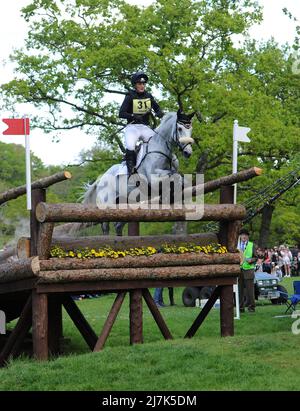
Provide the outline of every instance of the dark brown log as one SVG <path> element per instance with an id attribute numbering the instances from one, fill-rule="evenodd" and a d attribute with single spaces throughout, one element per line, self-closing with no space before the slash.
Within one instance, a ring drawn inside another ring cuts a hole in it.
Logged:
<path id="1" fill-rule="evenodd" d="M 183 277 L 179 279 L 172 279 L 128 280 L 124 281 L 114 280 L 101 280 L 81 282 L 55 283 L 41 283 L 35 285 L 38 292 L 41 293 L 45 292 L 49 293 L 64 293 L 81 294 L 89 291 L 89 292 L 94 293 L 98 291 L 103 291 L 116 292 L 116 290 L 142 289 L 146 288 L 167 287 L 188 287 L 186 286 L 194 287 L 205 286 L 228 285 L 232 285 L 236 284 L 237 275 L 233 274 L 232 276 L 228 276 L 203 277 L 188 279 Z M 10 283 L 15 286 L 19 283 Z"/>
<path id="2" fill-rule="evenodd" d="M 200 219 L 204 221 L 235 220 L 242 220 L 246 215 L 246 208 L 240 205 L 223 204 L 213 205 L 204 205 L 204 215 L 199 218 L 199 212 L 197 212 L 197 206 L 191 206 L 190 208 L 174 209 L 161 209 L 157 210 L 137 209 L 130 208 L 126 209 L 100 209 L 95 206 L 90 206 L 75 203 L 69 204 L 65 203 L 59 204 L 40 203 L 37 207 L 36 214 L 38 221 L 43 222 L 86 222 L 133 221 L 186 221 L 184 220 L 197 221 Z"/>
<path id="3" fill-rule="evenodd" d="M 69 179 L 73 176 L 67 171 L 62 171 L 64 172 L 60 172 L 48 177 L 42 178 L 34 182 L 33 182 L 31 186 L 32 190 L 37 189 L 41 189 L 49 187 L 49 186 L 64 180 Z M 22 186 L 18 186 L 20 187 L 13 188 L 3 193 L 0 193 L 0 204 L 2 204 L 10 200 L 12 200 L 17 198 L 22 195 L 26 194 L 26 185 Z"/>
<path id="4" fill-rule="evenodd" d="M 48 360 L 49 353 L 48 340 L 48 296 L 46 293 L 42 294 L 38 294 L 34 289 L 32 295 L 32 326 L 33 346 L 33 350 L 34 356 L 37 360 L 42 361 Z"/>
<path id="5" fill-rule="evenodd" d="M 127 280 L 158 279 L 178 279 L 183 278 L 187 279 L 200 278 L 235 276 L 239 275 L 240 269 L 239 265 L 223 265 L 190 266 L 144 268 L 134 268 L 136 269 L 121 268 L 69 270 L 49 271 L 40 271 L 39 276 L 39 283 L 62 283 L 87 281 L 110 280 Z"/>
<path id="6" fill-rule="evenodd" d="M 29 259 L 20 260 L 9 263 L 1 264 L 0 267 L 0 283 L 10 282 L 35 276 L 40 270 L 39 260 L 37 257 L 27 258 Z"/>
<path id="7" fill-rule="evenodd" d="M 130 324 L 130 345 L 136 344 L 143 343 L 143 310 L 142 291 L 140 288 L 135 290 L 130 290 L 130 308 L 129 312 Z"/>
<path id="8" fill-rule="evenodd" d="M 245 170 L 241 171 L 237 173 L 222 177 L 218 178 L 218 179 L 207 182 L 204 185 L 204 193 L 212 192 L 221 187 L 222 186 L 230 186 L 236 183 L 246 181 L 253 178 L 261 175 L 263 171 L 261 168 L 256 167 L 252 167 L 252 168 Z M 195 188 L 192 193 L 195 194 L 196 190 Z"/>
<path id="9" fill-rule="evenodd" d="M 38 245 L 38 240 L 40 227 L 40 223 L 37 221 L 36 216 L 36 208 L 39 202 L 47 201 L 46 200 L 46 190 L 44 189 L 34 189 L 32 192 L 32 208 L 30 212 L 30 248 L 31 256 L 39 255 L 37 249 Z"/>
<path id="10" fill-rule="evenodd" d="M 139 236 L 139 222 L 132 222 L 128 224 L 128 236 Z"/>
<path id="11" fill-rule="evenodd" d="M 107 257 L 87 259 L 69 258 L 52 258 L 48 260 L 40 260 L 40 270 L 45 271 L 89 269 L 110 268 L 132 268 L 155 267 L 181 266 L 215 264 L 240 264 L 240 253 L 230 253 L 220 254 L 216 253 L 212 254 L 197 253 L 175 254 L 165 254 L 159 253 L 151 256 L 126 256 L 115 259 Z"/>
<path id="12" fill-rule="evenodd" d="M 47 259 L 50 257 L 50 253 L 54 224 L 52 223 L 42 223 L 40 227 L 38 235 L 37 250 L 38 256 L 42 259 Z"/>
<path id="13" fill-rule="evenodd" d="M 161 247 L 164 244 L 177 244 L 194 243 L 198 245 L 205 245 L 214 243 L 218 243 L 218 236 L 214 233 L 199 233 L 201 234 L 179 235 L 162 235 L 140 236 L 105 236 L 83 237 L 74 239 L 66 237 L 54 237 L 52 241 L 52 246 L 56 245 L 61 247 L 66 250 L 74 250 L 87 247 L 91 249 L 97 249 L 103 247 L 111 247 L 115 250 L 121 250 L 138 247 L 146 247 L 151 246 L 157 248 Z"/>
<path id="14" fill-rule="evenodd" d="M 188 331 L 185 336 L 185 338 L 189 338 L 193 337 L 203 322 L 214 305 L 216 301 L 220 295 L 220 287 L 216 287 L 211 296 L 197 317 Z"/>
<path id="15" fill-rule="evenodd" d="M 126 295 L 126 291 L 122 292 L 119 292 L 114 302 L 110 312 L 106 320 L 101 333 L 98 339 L 93 351 L 97 352 L 102 350 L 109 335 L 115 321 L 122 305 Z"/>
<path id="16" fill-rule="evenodd" d="M 17 355 L 26 335 L 31 327 L 32 321 L 32 299 L 31 294 L 28 298 L 26 303 L 22 311 L 19 319 L 8 339 L 0 354 L 0 368 L 6 365 L 9 358 Z"/>
<path id="17" fill-rule="evenodd" d="M 17 250 L 15 246 L 11 246 L 4 250 L 5 251 L 0 252 L 0 264 L 7 261 L 6 260 L 10 257 L 18 255 L 17 254 Z"/>
<path id="18" fill-rule="evenodd" d="M 68 314 L 79 331 L 83 337 L 90 349 L 93 350 L 97 341 L 97 336 L 83 315 L 77 305 L 70 296 L 65 295 L 62 300 L 63 304 Z"/>
<path id="19" fill-rule="evenodd" d="M 233 204 L 234 200 L 234 186 L 222 186 L 220 190 L 220 204 Z M 229 221 L 221 221 L 219 224 L 219 231 L 218 235 L 219 241 L 222 244 L 226 245 L 227 248 L 228 244 L 228 235 Z"/>
<path id="20" fill-rule="evenodd" d="M 170 331 L 167 326 L 162 316 L 153 299 L 148 289 L 143 289 L 143 296 L 151 313 L 161 332 L 165 339 L 173 339 L 173 338 Z"/>
<path id="21" fill-rule="evenodd" d="M 220 314 L 221 336 L 223 337 L 230 336 L 234 336 L 234 309 L 233 290 L 233 286 L 228 286 L 222 285 L 224 286 L 220 286 Z"/>

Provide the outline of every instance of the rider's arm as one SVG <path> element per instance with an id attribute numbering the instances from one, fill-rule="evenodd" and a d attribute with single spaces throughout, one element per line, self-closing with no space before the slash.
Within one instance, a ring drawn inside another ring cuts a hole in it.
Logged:
<path id="1" fill-rule="evenodd" d="M 132 99 L 130 95 L 126 95 L 126 96 L 120 108 L 119 113 L 119 118 L 121 118 L 126 119 L 130 121 L 133 120 L 134 117 L 132 111 Z"/>
<path id="2" fill-rule="evenodd" d="M 164 114 L 160 108 L 159 104 L 156 101 L 153 96 L 151 96 L 152 104 L 153 109 L 157 117 L 162 118 Z"/>

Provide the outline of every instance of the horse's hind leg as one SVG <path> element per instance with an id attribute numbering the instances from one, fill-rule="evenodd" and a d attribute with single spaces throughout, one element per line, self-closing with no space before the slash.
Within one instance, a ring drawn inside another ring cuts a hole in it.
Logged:
<path id="1" fill-rule="evenodd" d="M 108 222 L 105 222 L 101 223 L 101 224 L 103 235 L 109 235 L 109 224 Z"/>
<path id="2" fill-rule="evenodd" d="M 126 223 L 122 222 L 118 222 L 114 223 L 114 224 L 117 237 L 118 236 L 122 236 L 123 234 L 122 235 L 123 228 Z"/>

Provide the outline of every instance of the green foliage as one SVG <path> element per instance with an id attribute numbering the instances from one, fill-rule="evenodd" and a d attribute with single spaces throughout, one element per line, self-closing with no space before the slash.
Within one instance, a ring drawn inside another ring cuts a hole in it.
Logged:
<path id="1" fill-rule="evenodd" d="M 80 128 L 97 135 L 102 150 L 112 153 L 110 160 L 86 162 L 83 168 L 76 168 L 77 178 L 70 183 L 69 200 L 74 201 L 82 191 L 82 183 L 95 178 L 118 158 L 117 148 L 122 146 L 120 133 L 116 132 L 121 123 L 118 117 L 119 100 L 130 87 L 130 74 L 137 69 L 146 69 L 150 76 L 149 88 L 156 94 L 160 93 L 161 106 L 167 111 L 177 109 L 179 104 L 185 111 L 193 110 L 197 112 L 193 133 L 196 141 L 193 158 L 188 162 L 181 161 L 181 172 L 204 172 L 206 181 L 231 173 L 232 133 L 233 120 L 238 118 L 240 125 L 251 127 L 251 144 L 240 144 L 239 168 L 245 168 L 258 164 L 265 169 L 264 177 L 242 184 L 238 200 L 243 201 L 291 169 L 300 150 L 299 128 L 300 124 L 300 76 L 293 73 L 293 52 L 299 46 L 299 39 L 295 39 L 294 47 L 280 46 L 274 41 L 258 42 L 249 37 L 248 28 L 262 20 L 262 11 L 257 1 L 213 0 L 208 1 L 176 0 L 157 0 L 147 7 L 131 5 L 122 0 L 33 0 L 22 12 L 30 27 L 24 50 L 15 50 L 11 57 L 17 66 L 15 79 L 2 86 L 3 103 L 7 108 L 19 102 L 26 102 L 49 112 L 49 116 L 34 119 L 34 124 L 47 131 Z M 280 213 L 274 213 L 276 227 L 287 220 L 276 217 L 287 212 L 279 201 Z M 293 199 L 290 217 L 297 214 L 297 203 Z M 65 196 L 64 190 L 55 187 L 57 194 Z M 93 150 L 86 154 L 93 159 Z M 253 228 L 258 229 L 257 222 L 253 222 Z M 287 9 L 283 12 L 292 18 Z"/>

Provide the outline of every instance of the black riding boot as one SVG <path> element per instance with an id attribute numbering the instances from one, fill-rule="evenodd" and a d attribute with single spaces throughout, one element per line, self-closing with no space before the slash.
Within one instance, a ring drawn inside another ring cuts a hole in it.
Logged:
<path id="1" fill-rule="evenodd" d="M 126 149 L 125 158 L 128 171 L 128 175 L 131 176 L 129 175 L 133 174 L 136 163 L 136 153 L 134 150 L 130 150 Z"/>

